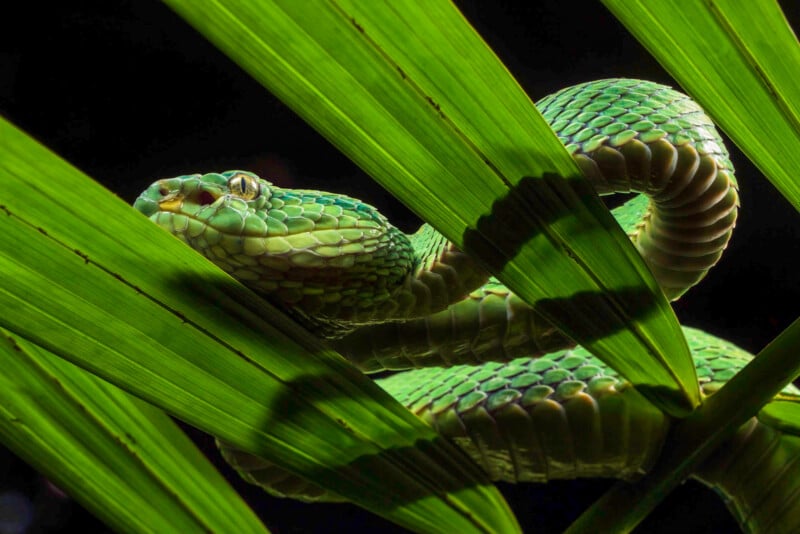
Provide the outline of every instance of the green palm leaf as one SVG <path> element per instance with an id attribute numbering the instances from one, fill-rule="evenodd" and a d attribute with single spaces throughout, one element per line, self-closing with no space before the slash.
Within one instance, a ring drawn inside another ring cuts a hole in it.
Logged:
<path id="1" fill-rule="evenodd" d="M 378 181 L 454 242 L 480 257 L 505 283 L 576 340 L 592 350 L 639 387 L 650 400 L 674 415 L 685 415 L 700 399 L 691 359 L 671 309 L 637 252 L 577 170 L 576 165 L 515 81 L 453 6 L 447 2 L 408 2 L 400 6 L 343 2 L 169 2 L 176 10 Z"/>
<path id="2" fill-rule="evenodd" d="M 178 417 L 241 448 L 270 459 L 407 527 L 421 530 L 514 531 L 515 522 L 496 489 L 455 449 L 343 360 L 322 348 L 318 341 L 177 240 L 3 121 L 0 125 L 4 156 L 0 168 L 4 190 L 0 237 L 0 271 L 6 274 L 0 282 L 0 326 L 150 401 Z"/>
<path id="3" fill-rule="evenodd" d="M 81 502 L 110 526 L 120 531 L 143 532 L 188 532 L 229 531 L 258 533 L 266 531 L 256 517 L 202 454 L 163 412 L 24 340 L 0 329 L 0 361 L 3 371 L 0 375 L 0 439 Z"/>
<path id="4" fill-rule="evenodd" d="M 431 122 L 420 123 L 422 125 L 413 125 L 419 129 L 413 133 L 420 135 L 415 146 L 411 146 L 419 152 L 411 152 L 408 160 L 397 157 L 393 158 L 402 162 L 393 167 L 394 162 L 390 162 L 386 169 L 375 170 L 369 165 L 379 166 L 377 161 L 365 161 L 369 156 L 356 154 L 364 147 L 371 148 L 389 146 L 400 141 L 401 137 L 394 134 L 387 134 L 385 140 L 380 137 L 379 132 L 352 138 L 352 147 L 347 149 L 354 159 L 362 158 L 361 163 L 363 167 L 369 169 L 376 175 L 381 175 L 385 170 L 387 176 L 391 176 L 393 170 L 403 168 L 409 172 L 401 175 L 403 179 L 397 181 L 391 188 L 400 195 L 410 196 L 414 192 L 422 192 L 418 200 L 419 204 L 415 209 L 420 213 L 432 217 L 432 221 L 449 231 L 453 237 L 463 238 L 463 228 L 468 226 L 475 227 L 477 218 L 481 214 L 491 213 L 491 206 L 482 202 L 490 202 L 498 195 L 503 195 L 505 191 L 512 190 L 517 183 L 512 179 L 503 179 L 496 181 L 499 176 L 506 177 L 521 176 L 516 168 L 511 164 L 507 167 L 500 167 L 501 172 L 493 174 L 487 182 L 478 185 L 488 188 L 489 197 L 485 196 L 486 191 L 480 190 L 484 194 L 475 194 L 476 199 L 469 199 L 478 201 L 478 205 L 468 204 L 473 211 L 456 214 L 458 212 L 451 209 L 443 210 L 438 203 L 439 197 L 435 195 L 443 195 L 448 198 L 453 196 L 453 189 L 447 189 L 446 181 L 438 182 L 429 188 L 428 183 L 417 180 L 404 180 L 410 176 L 420 172 L 418 156 L 424 156 L 426 152 L 430 152 L 427 148 L 427 144 L 433 146 L 435 151 L 440 149 L 449 155 L 447 159 L 437 160 L 436 171 L 441 171 L 443 175 L 448 174 L 455 175 L 460 181 L 467 174 L 462 174 L 462 170 L 465 166 L 461 156 L 454 155 L 450 143 L 457 145 L 465 139 L 469 139 L 475 141 L 472 149 L 473 159 L 468 161 L 475 162 L 474 154 L 489 154 L 502 160 L 504 155 L 492 152 L 493 148 L 506 142 L 511 131 L 517 134 L 522 130 L 524 135 L 529 135 L 529 131 L 519 125 L 519 121 L 514 117 L 514 126 L 506 132 L 495 129 L 486 132 L 485 139 L 480 139 L 485 133 L 478 130 L 484 124 L 485 117 L 494 116 L 494 113 L 515 115 L 516 111 L 524 111 L 525 108 L 514 108 L 512 103 L 519 103 L 519 96 L 517 87 L 513 82 L 509 85 L 501 85 L 500 88 L 492 87 L 493 91 L 503 90 L 503 98 L 499 99 L 494 92 L 490 95 L 486 94 L 485 80 L 480 80 L 481 76 L 488 77 L 490 84 L 494 84 L 496 79 L 489 74 L 496 72 L 491 70 L 486 71 L 482 70 L 472 71 L 465 73 L 448 73 L 444 67 L 429 71 L 437 74 L 429 74 L 427 69 L 413 71 L 413 80 L 418 86 L 412 91 L 408 91 L 411 96 L 430 96 L 433 102 L 426 104 L 429 113 L 435 112 L 436 108 L 430 104 L 436 104 L 445 111 L 442 115 L 451 121 L 449 137 L 441 137 L 441 129 L 433 129 L 426 131 Z M 181 382 L 179 375 L 188 369 L 181 363 L 167 363 L 166 368 L 152 364 L 150 371 L 144 372 L 146 368 L 141 367 L 138 362 L 134 365 L 126 367 L 122 365 L 123 360 L 119 360 L 120 365 L 119 369 L 105 368 L 103 363 L 95 369 L 109 377 L 117 376 L 117 380 L 126 381 L 119 376 L 123 371 L 134 370 L 137 374 L 127 383 L 132 389 L 149 398 L 165 398 L 168 391 L 177 391 L 178 399 L 169 405 L 170 410 L 193 422 L 199 426 L 225 435 L 233 440 L 241 439 L 248 442 L 248 446 L 257 447 L 256 442 L 262 439 L 261 429 L 247 428 L 247 424 L 239 419 L 239 412 L 234 413 L 235 417 L 233 421 L 226 420 L 228 414 L 213 411 L 215 407 L 215 403 L 206 398 L 191 395 L 191 386 Z M 357 10 L 364 8 L 358 5 L 352 6 L 345 4 L 337 4 L 340 12 L 352 9 L 360 15 L 356 21 L 357 25 L 348 22 L 348 29 L 352 30 L 358 26 L 366 27 L 370 38 L 375 37 L 374 42 L 380 42 L 380 48 L 390 49 L 392 54 L 404 61 L 409 59 L 405 56 L 426 53 L 426 47 L 421 45 L 419 41 L 407 39 L 407 35 L 413 34 L 419 38 L 417 34 L 425 32 L 423 30 L 408 32 L 408 26 L 415 26 L 418 21 L 417 18 L 410 17 L 411 23 L 403 22 L 407 26 L 399 38 L 398 20 L 394 19 L 377 19 L 378 23 L 368 27 L 366 22 L 362 25 L 359 21 L 363 14 L 365 21 L 371 19 L 377 12 L 364 13 Z M 91 343 L 87 343 L 85 339 L 85 333 L 82 328 L 84 324 L 72 318 L 67 319 L 67 323 L 74 321 L 71 325 L 67 324 L 68 328 L 64 330 L 64 337 L 58 338 L 47 338 L 48 333 L 44 331 L 46 325 L 36 323 L 22 324 L 26 322 L 17 317 L 11 317 L 7 307 L 4 312 L 0 312 L 0 320 L 4 324 L 9 324 L 9 321 L 17 321 L 13 323 L 20 329 L 28 328 L 25 332 L 26 336 L 37 337 L 37 341 L 43 344 L 51 343 L 50 348 L 64 355 L 75 347 L 83 348 L 92 347 Z M 227 375 L 223 365 L 216 368 L 214 364 L 204 369 L 206 375 L 221 372 L 230 380 L 237 380 L 247 382 L 245 389 L 265 386 L 264 377 L 254 378 L 247 372 L 242 371 L 246 366 L 236 359 L 236 355 L 233 361 L 237 361 L 235 365 L 237 369 Z M 248 54 L 252 47 L 250 40 L 252 34 L 239 32 L 244 26 L 239 26 L 239 22 L 235 22 L 232 28 L 236 28 L 235 32 L 226 34 L 223 38 L 227 39 L 227 46 L 232 56 L 238 56 L 244 54 Z M 215 383 L 215 392 L 211 397 L 218 398 L 224 397 L 227 402 L 233 400 L 234 404 L 228 405 L 227 408 L 234 412 L 236 406 L 245 407 L 244 402 L 266 403 L 263 398 L 255 399 L 249 398 L 236 388 L 222 388 L 224 380 L 220 380 Z M 6 258 L 18 262 L 20 258 L 16 257 L 16 247 L 19 241 L 30 240 L 34 244 L 34 250 L 41 242 L 41 233 L 35 231 L 23 232 L 17 228 L 11 235 L 10 239 L 6 241 L 5 249 L 0 247 L 0 251 L 6 251 Z M 776 163 L 773 158 L 759 163 L 766 172 L 778 177 L 775 183 L 779 185 L 787 196 L 797 205 L 797 198 L 793 192 L 793 187 L 796 187 L 796 181 L 786 181 L 785 176 L 792 176 L 786 173 L 786 168 L 791 169 L 791 165 L 776 171 L 770 170 Z M 17 175 L 16 189 L 6 189 L 0 196 L 0 204 L 5 205 L 7 199 L 11 198 L 10 191 L 23 195 L 29 192 L 28 189 L 31 184 L 35 184 L 36 180 L 31 181 L 31 176 L 38 176 L 38 174 L 27 172 L 31 168 L 23 168 L 21 173 Z M 431 530 L 437 527 L 452 526 L 444 522 L 437 525 L 430 525 L 430 516 L 421 513 L 415 517 L 413 511 L 403 519 L 400 512 L 396 515 L 384 514 L 407 525 L 413 525 L 417 528 Z M 609 228 L 608 218 L 597 211 L 597 207 L 592 200 L 579 197 L 579 202 L 571 207 L 577 207 L 583 211 L 584 215 L 588 214 L 589 218 L 595 220 L 595 224 L 599 220 L 602 233 L 608 232 Z M 569 164 L 564 157 L 563 149 L 548 148 L 546 140 L 541 147 L 537 146 L 537 149 L 541 149 L 546 155 L 546 161 L 552 161 L 553 168 L 569 175 Z M 264 312 L 262 305 L 248 300 L 250 297 L 241 292 L 241 287 L 234 290 L 237 295 L 243 296 L 248 303 L 249 311 L 235 311 L 231 306 L 230 311 L 240 318 L 244 316 L 252 328 L 257 324 L 260 329 L 263 325 L 262 321 L 253 317 L 253 310 L 258 310 L 254 313 Z M 187 259 L 191 256 L 179 256 L 183 258 L 172 264 L 175 272 L 181 271 L 190 266 L 191 271 L 199 276 L 220 277 L 219 273 L 193 263 L 195 260 Z M 518 252 L 514 249 L 515 254 L 503 254 L 499 256 L 502 260 L 501 264 L 495 266 L 502 269 L 502 273 L 513 283 L 514 277 L 519 275 L 519 271 L 514 271 L 512 266 L 514 262 L 505 263 L 506 259 L 511 258 L 515 261 L 525 259 L 524 255 L 530 252 Z M 154 254 L 155 256 L 142 255 L 149 257 L 163 257 L 165 261 L 170 261 L 171 254 L 165 251 L 174 250 L 173 254 L 181 254 L 177 248 L 170 249 L 166 241 L 160 241 L 156 233 L 140 235 L 151 235 L 155 242 L 160 244 L 153 247 L 149 250 L 149 254 Z M 680 41 L 682 47 L 688 50 L 693 46 L 699 45 L 700 41 L 708 42 L 706 32 L 694 33 L 687 32 Z M 10 159 L 9 153 L 4 150 L 18 138 L 8 135 L 9 130 L 3 130 L 0 142 L 3 146 L 3 154 L 0 158 L 0 167 L 5 167 L 4 171 L 9 169 L 6 165 Z M 443 25 L 445 30 L 455 32 L 447 34 L 448 38 L 446 43 L 442 42 L 440 44 L 452 53 L 455 48 L 459 53 L 455 55 L 460 55 L 462 48 L 452 43 L 462 44 L 453 38 L 459 36 L 458 29 L 452 30 L 448 25 Z M 790 419 L 796 414 L 796 410 L 783 407 L 774 407 L 770 413 L 772 417 L 784 418 L 789 426 L 797 422 Z M 347 422 L 360 420 L 371 404 L 366 404 L 353 407 L 344 406 L 340 404 L 334 409 L 345 408 L 352 417 Z M 283 458 L 289 464 L 297 467 L 303 460 L 307 460 L 306 466 L 312 463 L 326 462 L 337 455 L 328 456 L 326 461 L 312 456 L 303 459 L 293 458 L 289 452 Z M 16 145 L 14 149 L 21 154 L 29 153 L 28 162 L 33 162 L 43 157 L 38 148 Z M 64 281 L 41 278 L 29 288 L 36 289 L 38 283 L 43 283 L 44 290 L 63 288 Z M 209 299 L 201 295 L 194 298 L 187 309 L 199 303 L 204 305 L 197 315 L 199 316 L 208 311 L 210 317 L 215 317 L 214 312 L 209 310 Z M 566 243 L 571 232 L 561 232 L 556 224 L 551 227 L 547 227 L 547 231 L 552 233 L 553 238 L 558 243 Z M 116 283 L 102 287 L 115 291 L 119 290 L 118 296 L 126 291 L 124 299 L 135 299 L 141 297 L 133 291 L 115 286 L 122 286 Z M 729 99 L 733 97 L 729 94 L 720 93 L 712 95 L 712 99 L 717 99 L 721 103 L 725 103 L 728 109 L 736 110 L 738 105 Z M 532 169 L 536 171 L 528 171 L 534 174 L 549 170 L 548 164 L 539 163 L 525 160 L 525 169 Z M 364 392 L 363 387 L 369 386 L 354 386 L 337 383 L 337 387 L 342 387 L 341 391 L 345 392 L 349 395 L 358 395 Z M 123 262 L 112 270 L 113 274 L 121 276 L 130 281 L 129 274 L 130 264 Z M 337 143 L 341 146 L 345 146 L 350 142 L 348 130 L 343 129 L 332 132 L 338 137 Z M 75 279 L 82 283 L 80 279 L 87 270 L 85 265 L 81 267 L 73 266 L 66 272 L 71 272 Z M 126 344 L 118 339 L 110 342 L 110 347 L 120 352 L 129 349 L 131 344 Z M 747 126 L 753 123 L 747 122 L 744 127 L 744 140 L 736 141 L 746 147 L 762 137 L 753 135 L 751 140 L 746 139 Z M 326 479 L 327 474 L 319 473 L 319 483 L 346 484 L 346 482 L 333 480 L 339 475 L 332 475 L 333 479 Z M 488 511 L 486 517 L 494 517 L 498 524 L 503 524 L 507 519 L 502 511 L 494 513 Z M 60 176 L 62 172 L 73 173 L 68 169 L 54 167 L 46 171 L 51 176 Z M 593 282 L 604 279 L 600 273 L 591 272 L 587 278 L 581 278 L 583 284 L 588 280 Z M 618 244 L 620 237 L 618 231 L 616 235 L 612 234 L 609 239 L 617 244 L 623 254 L 628 254 L 629 251 L 625 249 L 625 245 Z M 765 72 L 773 73 L 778 72 L 778 79 L 782 76 L 781 71 L 784 67 L 778 64 L 778 69 L 775 68 L 776 62 L 772 61 L 772 67 L 767 66 Z M 257 16 L 257 10 L 263 7 L 255 4 L 249 8 L 247 3 L 243 2 L 237 5 L 246 6 L 242 9 L 251 9 L 255 11 L 247 11 L 248 15 Z M 312 374 L 320 369 L 319 362 L 312 364 L 306 361 L 303 368 L 307 370 Z M 767 51 L 768 53 L 778 57 L 782 62 L 784 58 L 793 58 L 793 50 L 788 53 Z M 288 32 L 281 35 L 289 41 L 296 37 L 297 39 L 309 37 L 298 33 Z M 635 27 L 644 27 L 645 21 L 633 19 L 629 23 L 633 31 L 637 31 Z M 7 277 L 4 288 L 19 291 L 20 287 L 15 287 L 15 280 L 11 280 Z M 719 117 L 713 106 L 714 102 L 704 101 L 704 105 L 721 121 L 726 120 Z M 741 126 L 734 123 L 728 125 L 722 122 L 728 132 L 733 134 L 734 130 L 738 132 Z M 262 373 L 266 365 L 273 364 L 265 364 L 259 360 L 254 366 L 257 373 Z M 116 252 L 126 254 L 122 247 L 115 248 L 111 247 L 108 250 L 110 258 Z M 756 150 L 750 154 L 756 154 L 760 151 L 768 152 L 769 146 L 762 145 L 749 150 Z M 759 103 L 750 105 L 758 115 L 759 105 L 770 105 L 762 99 Z M 7 271 L 13 273 L 23 273 L 23 278 L 30 275 L 24 268 Z M 40 261 L 33 261 L 25 266 L 40 268 L 43 262 L 40 257 Z M 688 83 L 682 82 L 687 89 L 693 93 L 695 97 L 701 98 L 700 92 L 695 92 Z M 486 507 L 490 509 L 494 506 L 504 506 L 493 496 L 493 501 Z M 479 46 L 473 49 L 466 47 L 479 56 L 485 53 Z M 345 81 L 344 72 L 337 73 L 342 75 L 341 79 L 331 78 L 333 84 Z M 47 204 L 39 204 L 38 208 L 40 212 L 46 211 L 51 207 Z M 178 295 L 179 291 L 174 294 L 177 302 L 187 298 L 187 294 Z M 613 294 L 602 298 L 615 302 L 620 296 Z M 230 302 L 218 292 L 212 292 L 214 298 L 222 298 L 225 303 Z M 790 102 L 785 102 L 777 107 L 789 109 L 793 113 Z M 401 20 L 408 20 L 410 12 L 397 14 Z M 300 97 L 302 105 L 306 105 L 314 99 L 302 100 L 309 95 L 305 94 Z M 577 187 L 579 192 L 582 186 L 574 181 L 570 181 L 570 189 Z M 178 390 L 169 390 L 169 380 L 174 380 Z M 25 206 L 26 209 L 31 208 L 33 214 L 37 209 L 37 204 L 35 200 L 30 206 Z M 444 11 L 439 13 L 440 17 L 444 13 L 451 18 L 453 14 L 443 5 Z M 649 287 L 650 281 L 639 282 L 639 289 Z M 394 413 L 392 421 L 403 421 L 402 415 Z M 797 140 L 795 134 L 795 141 L 786 138 L 778 139 L 782 143 L 793 143 Z M 94 205 L 103 205 L 111 200 L 98 200 L 104 197 L 97 197 L 98 201 Z M 607 280 L 607 287 L 612 289 L 620 287 Z M 249 417 L 257 413 L 249 408 L 244 408 Z M 781 124 L 777 131 L 784 132 L 788 131 L 785 124 Z M 296 27 L 302 27 L 307 21 L 295 21 Z M 305 88 L 312 93 L 317 91 L 316 85 Z M 470 88 L 480 87 L 481 91 L 477 92 L 473 96 Z M 390 410 L 394 409 L 391 404 L 379 402 L 386 408 Z M 424 503 L 423 507 L 430 505 L 429 510 L 437 509 L 434 504 Z M 303 423 L 313 427 L 311 419 L 304 419 Z M 8 174 L 4 172 L 2 179 L 5 187 Z M 64 219 L 68 224 L 73 214 L 67 214 Z M 227 288 L 231 282 L 226 278 L 222 283 Z M 373 423 L 372 419 L 367 418 L 361 421 L 367 424 Z M 11 444 L 14 438 L 4 437 L 4 441 Z M 745 382 L 747 388 L 753 389 L 753 382 Z M 59 258 L 68 264 L 67 255 L 63 255 Z M 54 253 L 58 251 L 57 247 L 45 249 Z M 631 259 L 634 270 L 639 270 L 636 266 L 636 260 Z M 363 497 L 362 504 L 369 500 L 369 494 Z M 91 358 L 84 359 L 84 364 L 90 365 Z M 174 341 L 173 347 L 178 347 L 182 342 Z M 322 373 L 326 381 L 329 377 L 327 371 Z M 269 83 L 283 83 L 283 80 L 273 80 Z M 462 181 L 459 185 L 459 191 L 463 191 L 464 187 Z M 103 472 L 103 466 L 98 466 L 97 473 Z M 79 186 L 81 191 L 93 191 L 93 189 L 81 189 L 85 186 Z M 310 352 L 317 352 L 312 342 Z M 220 20 L 224 22 L 229 22 L 227 15 Z M 302 433 L 302 426 L 298 426 L 295 431 Z M 512 143 L 520 142 L 516 137 L 512 137 Z M 321 448 L 318 452 L 321 456 L 326 453 Z M 265 390 L 261 390 L 265 397 L 270 394 Z M 322 356 L 319 353 L 315 354 L 325 360 L 328 356 Z M 729 69 L 734 75 L 738 75 L 735 69 Z M 49 230 L 50 226 L 41 226 L 45 231 Z M 145 227 L 141 225 L 140 232 L 146 232 Z M 263 336 L 257 336 L 258 341 L 264 341 Z M 369 396 L 373 395 L 374 391 L 367 389 Z M 134 384 L 137 379 L 142 379 L 142 383 Z M 333 416 L 334 412 L 326 412 L 325 415 Z M 646 369 L 642 376 L 646 376 L 650 372 Z M 560 214 L 561 210 L 555 209 L 553 213 Z M 565 224 L 569 219 L 558 219 Z M 785 95 L 791 94 L 791 88 L 788 92 L 781 92 Z M 132 236 L 133 239 L 141 239 L 139 235 Z M 288 346 L 296 347 L 293 345 L 282 345 L 282 349 Z M 406 421 L 402 425 L 414 425 Z M 682 17 L 683 15 L 677 13 L 674 17 Z M 340 462 L 345 455 L 337 457 Z M 790 126 L 792 120 L 790 115 L 788 122 Z M 284 454 L 272 450 L 273 454 Z M 753 403 L 752 408 L 757 410 L 757 406 Z M 525 291 L 529 290 L 526 286 L 521 288 Z M 323 364 L 322 367 L 327 370 L 331 370 Z M 362 402 L 362 396 L 355 404 Z M 255 23 L 270 22 L 259 20 Z M 59 193 L 54 193 L 55 198 L 59 197 Z M 162 372 L 166 375 L 166 379 L 161 376 Z M 367 490 L 362 492 L 366 494 L 372 490 Z M 420 139 L 424 139 L 425 143 L 420 143 Z M 437 187 L 443 187 L 446 189 L 434 189 Z M 16 207 L 12 211 L 20 212 Z M 5 222 L 9 223 L 8 219 L 4 216 Z M 567 285 L 560 288 L 565 291 Z M 113 296 L 109 298 L 110 302 L 114 300 Z M 356 476 L 365 476 L 362 474 L 356 473 Z M 765 121 L 767 128 L 771 125 Z M 36 216 L 48 214 L 37 213 Z M 337 371 L 348 372 L 338 368 Z M 409 66 L 408 70 L 410 74 L 412 70 Z M 263 67 L 253 67 L 259 70 Z M 773 121 L 774 115 L 769 115 Z M 569 240 L 570 246 L 573 246 L 571 240 Z M 331 429 L 330 437 L 334 435 Z M 461 209 L 456 205 L 455 210 Z M 751 156 L 758 160 L 758 156 Z M 428 168 L 425 172 L 432 172 Z M 782 171 L 784 178 L 780 178 Z M 113 522 L 113 518 L 106 519 Z M 766 20 L 775 20 L 774 17 Z M 744 35 L 743 39 L 750 38 Z M 2 272 L 6 273 L 5 266 Z M 81 342 L 75 345 L 76 340 Z M 194 507 L 201 506 L 195 503 Z M 402 147 L 408 149 L 409 145 Z M 27 317 L 40 317 L 35 315 Z M 354 376 L 349 378 L 357 380 Z M 387 412 L 374 412 L 378 414 Z M 408 64 L 413 65 L 413 60 Z M 727 87 L 724 83 L 720 86 Z M 163 247 L 162 251 L 156 250 Z M 86 432 L 91 432 L 87 427 Z M 53 435 L 58 436 L 58 431 Z M 775 47 L 776 51 L 781 47 Z M 82 259 L 77 263 L 83 263 Z M 159 299 L 165 295 L 159 295 Z M 161 328 L 165 328 L 165 322 Z M 309 350 L 308 344 L 305 350 Z M 316 400 L 312 394 L 312 400 Z M 16 397 L 21 400 L 24 397 Z M 365 449 L 359 449 L 362 453 Z M 255 36 L 260 39 L 261 35 Z M 345 93 L 344 97 L 350 96 Z M 550 141 L 554 140 L 551 135 Z M 769 41 L 771 47 L 773 42 Z M 380 486 L 379 480 L 376 484 Z M 378 508 L 374 510 L 381 512 Z M 20 205 L 26 204 L 23 201 Z M 107 339 L 112 340 L 113 336 Z M 403 19 L 403 15 L 408 18 Z M 758 89 L 759 94 L 762 89 Z M 311 119 L 321 121 L 321 119 Z M 458 135 L 453 134 L 458 131 Z M 65 217 L 62 212 L 61 217 Z M 192 286 L 193 290 L 197 286 Z M 381 416 L 376 416 L 377 420 Z M 124 453 L 120 456 L 124 458 Z M 466 497 L 464 502 L 468 502 Z M 123 516 L 125 512 L 120 512 Z M 793 102 L 798 101 L 794 98 Z M 778 160 L 777 164 L 782 163 Z M 554 163 L 559 161 L 563 163 Z M 19 169 L 13 172 L 17 173 Z M 493 68 L 497 68 L 496 64 Z M 504 79 L 508 79 L 507 75 Z M 124 324 L 120 326 L 128 326 Z M 248 367 L 249 371 L 253 371 Z"/>

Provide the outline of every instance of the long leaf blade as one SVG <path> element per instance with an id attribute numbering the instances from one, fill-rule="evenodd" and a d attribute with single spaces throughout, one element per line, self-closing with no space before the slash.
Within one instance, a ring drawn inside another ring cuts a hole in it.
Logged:
<path id="1" fill-rule="evenodd" d="M 643 262 L 584 181 L 574 163 L 521 89 L 452 5 L 446 2 L 408 2 L 399 7 L 384 3 L 330 2 L 188 2 L 169 0 L 171 6 L 375 178 L 456 243 L 477 254 L 507 284 L 567 332 L 634 382 L 651 400 L 673 414 L 684 415 L 698 403 L 699 395 L 688 349 L 672 312 Z"/>
<path id="2" fill-rule="evenodd" d="M 394 521 L 416 530 L 515 531 L 518 527 L 501 496 L 470 461 L 373 384 L 313 338 L 204 259 L 3 121 L 0 125 L 0 175 L 5 186 L 0 203 L 5 214 L 0 219 L 0 271 L 9 274 L 0 280 L 0 326 L 85 368 L 159 406 L 170 413 L 249 452 L 261 455 Z"/>
<path id="3" fill-rule="evenodd" d="M 0 439 L 115 530 L 130 532 L 267 532 L 254 514 L 178 427 L 161 411 L 55 356 L 0 329 Z"/>
<path id="4" fill-rule="evenodd" d="M 800 44 L 775 1 L 741 2 L 727 0 L 712 2 L 650 2 L 644 0 L 603 0 L 605 4 L 629 30 L 691 95 L 696 98 L 729 136 L 772 182 L 796 209 L 800 210 L 800 182 L 796 177 L 800 162 L 800 88 L 797 83 L 797 73 L 800 69 Z"/>

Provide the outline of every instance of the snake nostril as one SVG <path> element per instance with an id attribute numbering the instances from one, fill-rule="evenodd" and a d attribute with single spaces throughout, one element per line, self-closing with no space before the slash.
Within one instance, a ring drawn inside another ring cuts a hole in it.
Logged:
<path id="1" fill-rule="evenodd" d="M 198 205 L 205 206 L 211 204 L 216 200 L 214 196 L 210 193 L 206 191 L 202 191 L 198 198 Z"/>

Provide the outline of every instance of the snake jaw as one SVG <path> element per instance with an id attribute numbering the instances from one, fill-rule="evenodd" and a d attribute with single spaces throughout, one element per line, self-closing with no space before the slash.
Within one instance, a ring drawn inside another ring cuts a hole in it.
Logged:
<path id="1" fill-rule="evenodd" d="M 222 205 L 230 203 L 234 199 L 230 195 L 216 189 L 203 186 L 199 188 L 191 191 L 170 191 L 162 198 L 157 201 L 158 207 L 158 211 L 167 212 L 192 216 L 197 216 L 203 209 L 211 209 L 211 214 Z"/>

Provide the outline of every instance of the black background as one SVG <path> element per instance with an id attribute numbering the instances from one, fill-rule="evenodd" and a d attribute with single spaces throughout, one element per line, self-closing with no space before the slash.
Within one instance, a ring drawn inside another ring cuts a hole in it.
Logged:
<path id="1" fill-rule="evenodd" d="M 163 5 L 154 1 L 29 2 L 0 21 L 0 109 L 5 117 L 130 203 L 154 179 L 182 174 L 239 168 L 252 170 L 277 183 L 347 193 L 376 205 L 403 229 L 411 232 L 420 222 L 334 148 Z M 797 275 L 800 228 L 794 209 L 730 143 L 743 203 L 738 226 L 726 255 L 705 281 L 674 305 L 681 321 L 727 338 L 752 351 L 758 351 L 797 316 L 800 288 Z M 458 5 L 534 100 L 573 83 L 607 77 L 642 78 L 678 86 L 599 3 L 560 0 L 488 2 L 462 0 Z M 391 532 L 402 530 L 355 507 L 344 505 L 309 505 L 274 499 L 244 484 L 211 453 L 212 457 L 273 532 L 332 532 L 352 529 Z M 605 481 L 574 481 L 538 485 L 501 486 L 526 531 L 559 532 L 609 486 Z M 737 528 L 714 493 L 690 481 L 672 495 L 640 527 L 638 532 L 735 532 Z M 0 490 L 19 489 L 37 504 L 34 531 L 57 531 L 77 526 L 98 531 L 105 529 L 77 506 L 56 497 L 35 474 L 5 451 L 0 454 Z M 794 28 L 800 28 L 797 4 L 782 3 Z M 212 440 L 198 432 L 191 433 L 204 449 L 212 450 Z"/>

